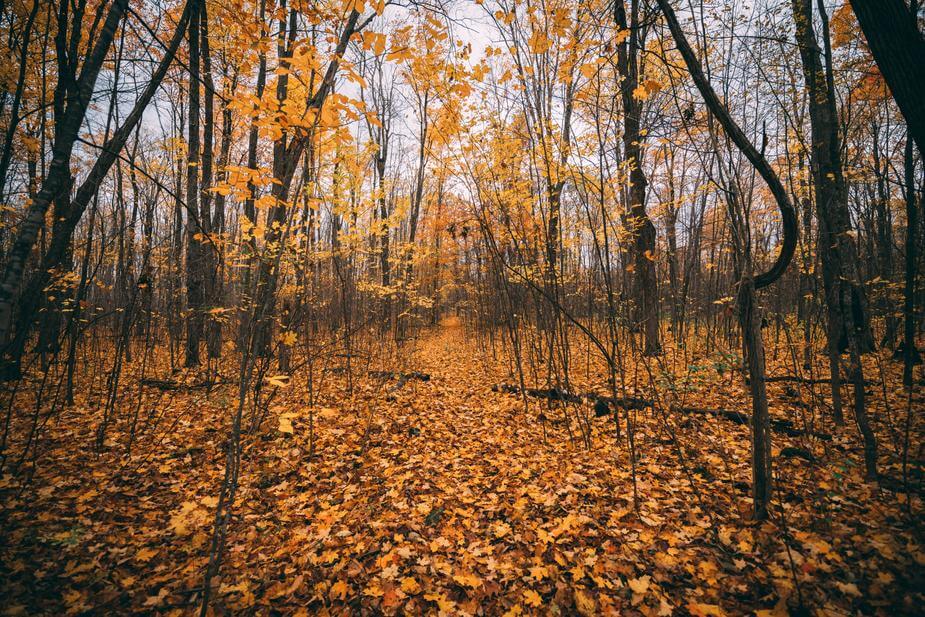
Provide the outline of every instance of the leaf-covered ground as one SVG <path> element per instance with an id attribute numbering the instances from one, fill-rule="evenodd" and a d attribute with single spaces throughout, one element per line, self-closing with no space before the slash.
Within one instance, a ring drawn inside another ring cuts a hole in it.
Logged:
<path id="1" fill-rule="evenodd" d="M 595 418 L 590 406 L 551 407 L 491 388 L 510 379 L 503 363 L 479 351 L 464 328 L 443 326 L 423 340 L 400 368 L 430 373 L 430 381 L 410 379 L 404 385 L 360 371 L 349 396 L 344 374 L 327 373 L 319 403 L 310 408 L 300 379 L 278 392 L 258 430 L 247 438 L 235 516 L 212 610 L 217 614 L 486 614 L 766 615 L 805 614 L 920 614 L 925 587 L 920 495 L 903 493 L 901 450 L 907 401 L 899 386 L 887 388 L 887 409 L 879 386 L 871 385 L 872 411 L 882 448 L 883 488 L 863 482 L 856 431 L 849 426 L 829 441 L 773 435 L 777 484 L 773 521 L 759 525 L 750 522 L 748 428 L 711 416 L 685 416 L 650 408 L 635 413 L 636 486 L 639 510 L 634 509 L 634 481 L 625 434 L 617 441 L 611 418 Z M 139 391 L 132 386 L 102 455 L 92 449 L 99 416 L 80 404 L 42 422 L 40 457 L 25 489 L 21 477 L 0 476 L 0 595 L 4 614 L 187 614 L 196 608 L 224 463 L 224 445 L 236 387 L 146 393 L 133 455 L 125 456 L 126 427 Z M 748 410 L 746 388 L 718 362 L 703 360 L 670 379 L 656 365 L 653 379 L 691 405 Z M 799 419 L 801 413 L 792 384 L 770 384 L 772 415 Z M 920 491 L 921 398 L 913 399 L 910 458 L 911 486 Z M 629 372 L 640 384 L 649 383 L 649 371 L 635 364 Z M 599 381 L 590 374 L 574 389 L 586 391 Z M 581 422 L 591 425 L 590 449 L 581 437 Z M 899 384 L 895 366 L 885 366 L 887 382 Z M 809 450 L 813 459 L 791 455 L 795 446 Z"/>

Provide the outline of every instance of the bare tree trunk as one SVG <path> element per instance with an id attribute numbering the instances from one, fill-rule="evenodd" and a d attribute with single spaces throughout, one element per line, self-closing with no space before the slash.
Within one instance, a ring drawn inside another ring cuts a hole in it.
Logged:
<path id="1" fill-rule="evenodd" d="M 796 214 L 782 183 L 762 153 L 757 150 L 733 120 L 711 86 L 689 44 L 668 0 L 657 0 L 681 55 L 709 110 L 720 123 L 729 137 L 767 183 L 780 211 L 783 225 L 783 238 L 780 253 L 771 268 L 758 276 L 752 277 L 750 259 L 746 259 L 740 283 L 738 305 L 752 391 L 753 416 L 752 421 L 752 490 L 755 518 L 761 520 L 767 517 L 771 490 L 770 432 L 768 424 L 768 404 L 765 389 L 765 374 L 763 344 L 761 340 L 760 326 L 754 310 L 754 291 L 774 283 L 790 265 L 797 243 L 798 233 Z M 746 257 L 750 254 L 748 247 L 744 247 Z"/>
<path id="2" fill-rule="evenodd" d="M 876 196 L 874 200 L 875 230 L 877 249 L 877 272 L 884 284 L 891 283 L 894 275 L 892 221 L 889 206 L 889 193 L 887 185 L 888 167 L 881 163 L 880 150 L 879 125 L 875 122 L 873 126 L 873 161 L 876 180 Z M 884 333 L 879 346 L 893 348 L 898 330 L 898 321 L 888 292 L 885 288 L 881 295 L 879 306 L 880 311 L 884 318 Z"/>
<path id="3" fill-rule="evenodd" d="M 211 244 L 214 253 L 213 258 L 210 288 L 212 302 L 219 307 L 224 304 L 224 257 L 222 247 L 225 245 L 221 242 L 217 245 Z M 227 182 L 228 176 L 227 168 L 230 158 L 232 135 L 232 113 L 229 106 L 225 105 L 222 110 L 222 133 L 218 164 L 219 176 L 223 181 Z M 208 326 L 207 339 L 208 353 L 210 358 L 217 358 L 221 357 L 222 341 L 222 321 L 218 319 L 211 319 Z M 225 231 L 225 207 L 226 197 L 221 191 L 215 195 L 215 206 L 211 226 L 213 233 L 220 238 Z M 230 91 L 234 93 L 238 74 L 234 74 Z"/>
<path id="4" fill-rule="evenodd" d="M 867 41 L 872 54 L 909 127 L 909 131 L 920 152 L 925 155 L 925 98 L 921 94 L 921 86 L 925 81 L 925 40 L 918 28 L 918 0 L 913 0 L 911 8 L 902 0 L 852 0 L 851 5 Z"/>
<path id="5" fill-rule="evenodd" d="M 190 18 L 187 41 L 189 52 L 189 94 L 186 184 L 187 227 L 186 232 L 187 259 L 186 263 L 187 287 L 187 334 L 185 350 L 185 367 L 192 367 L 200 364 L 200 347 L 204 326 L 205 277 L 204 236 L 209 231 L 203 228 L 199 207 L 200 200 L 199 187 L 200 159 L 200 56 L 202 7 L 205 0 L 191 0 L 196 3 Z"/>
<path id="6" fill-rule="evenodd" d="M 203 104 L 203 125 L 201 161 L 202 173 L 199 189 L 200 251 L 200 261 L 199 268 L 203 292 L 200 313 L 200 338 L 205 337 L 209 356 L 212 357 L 213 348 L 209 343 L 216 324 L 216 317 L 208 310 L 214 307 L 218 299 L 217 288 L 217 255 L 216 240 L 214 236 L 212 208 L 213 195 L 212 188 L 214 173 L 213 169 L 214 151 L 214 104 L 215 96 L 209 40 L 207 3 L 203 0 L 200 4 L 200 53 L 204 99 Z"/>
<path id="7" fill-rule="evenodd" d="M 819 248 L 821 255 L 828 319 L 828 347 L 836 423 L 840 420 L 838 406 L 840 381 L 838 361 L 841 349 L 849 349 L 855 404 L 855 417 L 865 442 L 865 461 L 868 478 L 876 478 L 876 441 L 867 419 L 862 365 L 860 355 L 873 347 L 867 304 L 858 269 L 858 254 L 851 232 L 847 190 L 842 168 L 827 19 L 824 6 L 820 5 L 826 61 L 824 65 L 813 27 L 813 14 L 811 0 L 791 0 L 807 92 L 812 134 L 812 165 L 816 199 L 816 210 L 819 223 Z"/>
<path id="8" fill-rule="evenodd" d="M 916 326 L 915 321 L 915 298 L 918 258 L 917 251 L 919 211 L 916 195 L 914 174 L 915 170 L 914 154 L 912 140 L 907 138 L 904 155 L 905 156 L 904 167 L 906 196 L 905 194 L 907 222 L 905 241 L 905 279 L 903 313 L 904 319 L 903 339 L 904 351 L 903 356 L 904 362 L 903 381 L 906 388 L 911 390 L 913 383 L 913 365 L 920 361 L 919 353 L 916 348 L 915 339 Z"/>
<path id="9" fill-rule="evenodd" d="M 749 384 L 752 401 L 752 496 L 754 503 L 754 516 L 757 521 L 767 519 L 772 487 L 771 439 L 769 421 L 768 403 L 765 378 L 766 372 L 763 342 L 760 326 L 762 318 L 759 310 L 756 306 L 754 280 L 751 274 L 751 257 L 746 256 L 745 275 L 740 279 L 736 306 L 743 339 L 743 349 L 750 379 Z"/>
<path id="10" fill-rule="evenodd" d="M 629 30 L 629 36 L 617 46 L 619 71 L 622 76 L 620 87 L 624 121 L 623 139 L 624 157 L 629 169 L 629 212 L 627 218 L 627 225 L 632 241 L 633 266 L 637 321 L 642 323 L 644 332 L 644 355 L 656 355 L 661 352 L 657 282 L 655 264 L 656 232 L 655 227 L 646 211 L 647 178 L 643 169 L 640 126 L 642 103 L 635 95 L 639 80 L 640 21 L 638 0 L 632 0 L 628 20 L 624 0 L 615 0 L 614 11 L 616 24 L 622 30 Z"/>
<path id="11" fill-rule="evenodd" d="M 41 189 L 29 206 L 26 216 L 17 229 L 14 242 L 7 256 L 7 262 L 0 279 L 0 345 L 6 345 L 12 326 L 14 299 L 22 281 L 27 260 L 43 226 L 47 209 L 61 194 L 69 191 L 72 183 L 70 169 L 72 153 L 101 69 L 128 5 L 128 0 L 113 0 L 104 23 L 77 78 L 59 75 L 59 83 L 55 93 L 56 107 L 63 113 L 56 117 L 55 133 L 51 164 Z M 56 45 L 64 47 L 68 20 L 66 0 L 62 0 L 59 12 L 59 33 L 56 38 Z M 18 376 L 21 357 L 8 357 L 3 359 L 11 362 L 10 376 Z M 31 317 L 28 325 L 20 323 L 19 328 L 31 328 Z"/>
<path id="12" fill-rule="evenodd" d="M 28 63 L 28 52 L 32 31 L 40 4 L 39 0 L 33 0 L 33 7 L 29 14 L 23 29 L 21 51 L 19 58 L 19 71 L 10 112 L 10 117 L 4 139 L 2 154 L 0 158 L 0 203 L 4 203 L 6 180 L 13 153 L 13 143 L 20 118 L 19 111 L 23 94 Z"/>

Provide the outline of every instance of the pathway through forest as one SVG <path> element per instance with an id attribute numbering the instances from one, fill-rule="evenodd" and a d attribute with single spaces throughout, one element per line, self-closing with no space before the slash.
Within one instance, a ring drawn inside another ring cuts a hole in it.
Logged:
<path id="1" fill-rule="evenodd" d="M 748 428 L 712 416 L 664 417 L 650 409 L 637 411 L 637 483 L 640 510 L 634 512 L 632 473 L 625 439 L 615 440 L 613 420 L 595 417 L 589 406 L 570 405 L 572 438 L 559 410 L 534 399 L 525 413 L 520 397 L 491 389 L 509 378 L 501 365 L 483 356 L 465 327 L 445 324 L 420 339 L 404 362 L 369 369 L 429 373 L 431 379 L 399 381 L 359 371 L 351 398 L 342 371 L 326 371 L 319 405 L 309 408 L 300 372 L 274 399 L 258 432 L 246 439 L 241 480 L 214 606 L 215 614 L 404 613 L 484 614 L 533 613 L 732 615 L 763 609 L 781 615 L 799 603 L 843 614 L 855 610 L 913 614 L 922 601 L 922 531 L 904 514 L 902 497 L 863 482 L 856 435 L 809 443 L 816 462 L 779 455 L 784 447 L 807 443 L 775 434 L 775 462 L 779 483 L 773 520 L 758 527 L 748 519 Z M 145 388 L 147 415 L 131 456 L 125 456 L 124 431 L 136 390 L 132 385 L 106 450 L 97 457 L 90 448 L 98 416 L 86 410 L 87 398 L 50 421 L 30 489 L 24 494 L 11 476 L 0 477 L 0 595 L 8 599 L 6 613 L 140 611 L 184 615 L 197 603 L 223 468 L 223 446 L 235 394 L 231 385 L 212 390 L 178 389 L 158 397 Z M 747 396 L 740 384 L 715 392 L 719 376 L 709 374 L 690 402 L 742 409 Z M 590 450 L 577 435 L 576 413 L 586 416 L 593 430 Z M 775 389 L 774 412 L 782 410 Z"/>

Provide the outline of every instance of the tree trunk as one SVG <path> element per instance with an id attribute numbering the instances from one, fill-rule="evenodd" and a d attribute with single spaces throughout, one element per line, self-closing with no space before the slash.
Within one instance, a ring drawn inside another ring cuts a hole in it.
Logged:
<path id="1" fill-rule="evenodd" d="M 764 390 L 764 357 L 759 323 L 754 314 L 754 291 L 772 284 L 784 273 L 791 261 L 797 244 L 798 230 L 795 211 L 779 178 L 762 153 L 757 150 L 734 121 L 706 78 L 701 67 L 688 42 L 668 0 L 657 0 L 664 14 L 673 38 L 697 87 L 710 111 L 723 127 L 726 133 L 766 182 L 779 208 L 783 225 L 781 250 L 776 260 L 769 270 L 752 278 L 750 259 L 746 259 L 739 291 L 740 324 L 746 351 L 752 389 L 753 416 L 752 427 L 752 485 L 754 501 L 754 517 L 759 520 L 767 517 L 772 473 L 769 451 L 770 446 L 767 396 Z M 746 258 L 749 254 L 748 247 L 744 247 Z"/>
<path id="2" fill-rule="evenodd" d="M 105 21 L 75 83 L 66 78 L 60 79 L 55 94 L 55 108 L 63 113 L 57 116 L 51 164 L 41 189 L 29 206 L 26 216 L 17 229 L 14 242 L 7 256 L 7 262 L 0 279 L 0 346 L 7 342 L 12 326 L 14 300 L 23 278 L 26 263 L 45 221 L 46 210 L 61 194 L 70 190 L 72 181 L 70 165 L 73 150 L 96 84 L 97 77 L 107 56 L 119 25 L 127 8 L 128 0 L 114 0 L 107 13 Z M 10 376 L 18 376 L 21 357 L 3 358 L 11 362 Z M 66 24 L 66 2 L 62 2 L 61 9 Z M 19 328 L 31 327 L 31 313 L 28 324 L 20 323 Z M 59 23 L 58 39 L 65 35 L 59 30 L 66 27 Z M 73 89 L 67 86 L 73 82 Z"/>
<path id="3" fill-rule="evenodd" d="M 765 520 L 768 516 L 768 508 L 771 498 L 771 481 L 772 477 L 771 454 L 771 441 L 765 376 L 766 372 L 763 342 L 760 327 L 762 319 L 759 309 L 755 305 L 755 290 L 751 270 L 750 258 L 746 257 L 746 274 L 740 279 L 737 303 L 738 316 L 743 339 L 743 350 L 748 370 L 752 402 L 751 434 L 752 438 L 752 496 L 754 504 L 754 516 L 756 520 Z"/>
<path id="4" fill-rule="evenodd" d="M 906 388 L 911 390 L 913 382 L 913 367 L 919 357 L 915 342 L 916 325 L 915 320 L 915 298 L 917 271 L 917 248 L 919 215 L 916 197 L 914 172 L 915 168 L 914 153 L 911 139 L 907 138 L 904 154 L 905 158 L 904 165 L 906 196 L 905 194 L 907 222 L 905 241 L 905 279 L 903 313 L 904 320 L 903 339 L 904 351 L 903 357 L 904 361 L 903 381 Z"/>
<path id="5" fill-rule="evenodd" d="M 812 166 L 815 189 L 817 218 L 819 223 L 819 248 L 821 255 L 828 321 L 827 341 L 832 382 L 833 405 L 836 423 L 840 423 L 840 378 L 838 366 L 840 351 L 847 347 L 850 353 L 851 377 L 854 384 L 855 416 L 865 442 L 865 459 L 868 477 L 876 477 L 876 441 L 867 421 L 861 354 L 873 347 L 867 304 L 858 269 L 859 259 L 851 228 L 847 200 L 847 188 L 842 168 L 827 18 L 824 7 L 820 5 L 826 61 L 824 66 L 814 30 L 811 0 L 791 0 L 807 92 L 812 136 Z"/>
<path id="6" fill-rule="evenodd" d="M 205 274 L 205 236 L 208 232 L 200 215 L 199 207 L 200 139 L 200 50 L 201 37 L 200 26 L 204 0 L 193 0 L 196 4 L 191 15 L 187 40 L 189 51 L 189 95 L 186 184 L 187 227 L 186 231 L 187 259 L 186 263 L 187 279 L 187 335 L 185 351 L 185 367 L 193 367 L 200 363 L 200 344 L 204 330 Z"/>
<path id="7" fill-rule="evenodd" d="M 645 209 L 647 180 L 642 164 L 641 132 L 640 127 L 642 102 L 636 98 L 639 76 L 640 25 L 638 0 L 632 0 L 628 21 L 624 0 L 616 0 L 614 12 L 617 26 L 622 30 L 629 30 L 629 36 L 618 45 L 618 65 L 622 79 L 620 87 L 624 121 L 623 134 L 624 158 L 629 169 L 629 211 L 626 220 L 632 242 L 634 294 L 637 314 L 636 322 L 642 324 L 644 333 L 644 355 L 658 355 L 660 351 L 658 296 L 655 263 L 656 229 Z"/>
<path id="8" fill-rule="evenodd" d="M 877 273 L 880 277 L 884 288 L 880 294 L 879 309 L 884 318 L 884 333 L 880 343 L 881 347 L 893 348 L 899 325 L 890 295 L 889 286 L 892 281 L 894 273 L 893 260 L 893 243 L 892 222 L 889 204 L 889 192 L 887 184 L 888 167 L 881 163 L 880 151 L 879 128 L 878 123 L 873 123 L 873 161 L 876 180 L 876 196 L 874 200 L 875 230 L 877 249 Z"/>
<path id="9" fill-rule="evenodd" d="M 871 52 L 909 128 L 910 133 L 920 152 L 925 155 L 925 99 L 920 91 L 925 81 L 925 40 L 918 28 L 917 16 L 911 11 L 903 0 L 852 0 L 851 5 L 867 41 Z"/>
<path id="10" fill-rule="evenodd" d="M 210 285 L 211 300 L 218 308 L 224 305 L 224 262 L 223 245 L 221 241 L 216 247 L 214 243 L 210 245 L 213 251 L 213 258 Z M 222 134 L 219 152 L 218 171 L 219 176 L 223 182 L 227 182 L 228 178 L 227 168 L 230 158 L 232 135 L 232 113 L 229 106 L 225 105 L 222 110 Z M 208 324 L 207 343 L 209 357 L 218 359 L 221 355 L 222 343 L 222 321 L 218 319 L 211 319 Z M 211 229 L 216 238 L 220 241 L 225 231 L 225 207 L 226 197 L 221 191 L 214 196 L 215 203 L 214 212 L 212 216 Z M 232 79 L 230 91 L 234 94 L 237 78 L 237 73 Z"/>

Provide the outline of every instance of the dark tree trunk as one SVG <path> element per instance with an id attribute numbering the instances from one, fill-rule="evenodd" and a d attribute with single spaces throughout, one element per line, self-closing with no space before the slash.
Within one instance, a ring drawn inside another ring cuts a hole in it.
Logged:
<path id="1" fill-rule="evenodd" d="M 643 102 L 635 97 L 639 79 L 640 24 L 638 0 L 631 0 L 630 14 L 627 16 L 624 0 L 616 0 L 614 12 L 617 26 L 622 30 L 629 30 L 629 36 L 617 46 L 619 71 L 622 76 L 620 87 L 624 121 L 623 134 L 624 157 L 629 167 L 629 183 L 627 227 L 632 241 L 634 295 L 637 314 L 636 322 L 642 324 L 644 335 L 644 355 L 656 355 L 660 353 L 658 293 L 655 263 L 656 229 L 646 211 L 647 178 L 643 169 L 640 125 Z"/>
<path id="2" fill-rule="evenodd" d="M 211 300 L 218 308 L 224 304 L 224 259 L 222 238 L 225 231 L 225 206 L 226 198 L 224 193 L 220 191 L 214 197 L 215 202 L 214 211 L 212 215 L 211 230 L 219 243 L 210 245 L 213 251 L 213 258 L 210 285 Z M 230 107 L 225 105 L 222 110 L 222 134 L 219 152 L 218 173 L 222 181 L 227 182 L 232 138 L 232 113 Z M 208 324 L 207 341 L 209 358 L 217 358 L 221 357 L 222 341 L 222 321 L 218 319 L 211 319 Z M 235 90 L 237 79 L 237 73 L 232 80 L 231 90 L 232 96 Z"/>
<path id="3" fill-rule="evenodd" d="M 858 253 L 851 231 L 846 180 L 843 174 L 827 17 L 824 6 L 820 5 L 825 55 L 824 65 L 813 26 L 812 0 L 792 0 L 797 39 L 807 91 L 812 137 L 811 153 L 817 217 L 819 224 L 819 240 L 828 318 L 828 345 L 836 423 L 841 419 L 838 406 L 840 381 L 838 359 L 839 352 L 847 346 L 849 350 L 855 401 L 855 417 L 865 441 L 865 459 L 868 477 L 876 478 L 876 442 L 867 420 L 861 354 L 874 346 L 865 294 L 861 282 Z"/>
<path id="4" fill-rule="evenodd" d="M 920 89 L 925 82 L 925 40 L 918 28 L 916 11 L 911 11 L 904 0 L 852 0 L 851 5 L 867 41 L 871 52 L 909 128 L 910 133 L 920 152 L 925 154 L 925 100 Z"/>
<path id="5" fill-rule="evenodd" d="M 17 229 L 14 242 L 7 256 L 7 262 L 0 279 L 0 346 L 7 342 L 12 326 L 14 301 L 23 278 L 26 264 L 44 223 L 48 207 L 71 188 L 71 156 L 101 69 L 109 51 L 128 4 L 128 0 L 113 0 L 104 23 L 77 78 L 76 66 L 64 69 L 55 92 L 56 125 L 51 164 L 42 187 L 30 205 L 24 219 Z M 67 1 L 62 0 L 59 12 L 58 34 L 55 41 L 60 50 L 67 47 L 66 37 L 68 28 Z M 21 353 L 12 358 L 6 353 L 5 361 L 10 361 L 10 376 L 18 376 Z M 32 322 L 33 311 L 27 323 L 19 322 L 19 328 L 29 330 Z M 66 56 L 59 59 L 59 73 L 66 63 Z M 79 42 L 79 34 L 72 33 L 72 37 L 78 37 L 73 43 Z M 80 23 L 80 16 L 72 16 L 76 23 Z"/>
<path id="6" fill-rule="evenodd" d="M 914 174 L 915 170 L 914 152 L 911 139 L 907 138 L 904 155 L 905 190 L 907 223 L 905 239 L 905 279 L 903 313 L 904 320 L 903 337 L 904 352 L 903 357 L 904 361 L 903 382 L 907 389 L 911 389 L 913 382 L 913 366 L 919 359 L 915 341 L 916 324 L 915 298 L 918 258 L 917 254 L 919 211 L 916 195 Z"/>
<path id="7" fill-rule="evenodd" d="M 891 283 L 894 275 L 892 222 L 889 204 L 889 193 L 887 183 L 888 166 L 881 162 L 880 152 L 879 127 L 875 122 L 873 128 L 873 161 L 876 180 L 876 195 L 874 199 L 875 231 L 877 250 L 877 272 L 881 279 L 884 288 L 880 295 L 879 309 L 884 319 L 884 332 L 880 347 L 890 347 L 894 345 L 898 327 L 898 322 L 887 284 Z"/>
<path id="8" fill-rule="evenodd" d="M 200 55 L 202 7 L 205 0 L 190 0 L 196 3 L 190 17 L 187 41 L 189 52 L 189 95 L 186 184 L 186 204 L 187 216 L 186 239 L 187 254 L 186 258 L 187 288 L 187 334 L 185 350 L 185 367 L 192 367 L 200 364 L 200 346 L 204 328 L 205 276 L 206 260 L 205 255 L 206 229 L 199 208 L 200 199 L 199 188 L 200 160 Z"/>
<path id="9" fill-rule="evenodd" d="M 685 36 L 668 0 L 657 0 L 667 22 L 672 35 L 690 73 L 709 110 L 720 123 L 729 137 L 767 183 L 780 211 L 783 226 L 781 251 L 771 269 L 752 278 L 749 247 L 743 247 L 744 261 L 737 302 L 744 347 L 752 390 L 753 417 L 752 422 L 752 491 L 755 518 L 761 520 L 767 517 L 771 490 L 772 471 L 770 457 L 770 435 L 767 398 L 765 388 L 765 372 L 763 346 L 758 318 L 754 306 L 754 291 L 769 285 L 780 278 L 791 262 L 797 244 L 798 234 L 796 214 L 782 183 L 762 153 L 758 151 L 732 119 L 728 111 L 719 99 L 705 75 Z"/>

